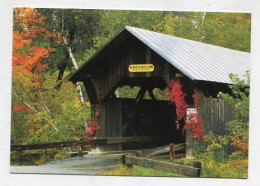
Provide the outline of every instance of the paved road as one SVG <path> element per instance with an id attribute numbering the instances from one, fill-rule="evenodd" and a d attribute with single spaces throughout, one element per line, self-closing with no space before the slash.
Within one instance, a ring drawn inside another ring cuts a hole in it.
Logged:
<path id="1" fill-rule="evenodd" d="M 119 155 L 86 155 L 83 157 L 76 157 L 63 160 L 59 161 L 51 162 L 50 163 L 38 166 L 12 166 L 10 167 L 10 171 L 11 173 L 32 174 L 67 174 L 88 175 L 94 175 L 98 172 L 99 172 L 111 169 L 116 167 L 120 161 L 121 156 Z"/>

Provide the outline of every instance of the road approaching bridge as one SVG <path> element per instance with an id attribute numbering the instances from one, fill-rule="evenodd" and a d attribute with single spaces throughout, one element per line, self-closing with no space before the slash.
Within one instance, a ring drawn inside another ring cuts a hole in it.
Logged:
<path id="1" fill-rule="evenodd" d="M 82 157 L 76 157 L 63 160 L 59 161 L 51 162 L 50 163 L 38 166 L 11 166 L 10 168 L 10 172 L 12 173 L 27 174 L 61 174 L 82 175 L 94 175 L 98 172 L 109 170 L 115 168 L 121 160 L 121 155 L 85 155 Z"/>

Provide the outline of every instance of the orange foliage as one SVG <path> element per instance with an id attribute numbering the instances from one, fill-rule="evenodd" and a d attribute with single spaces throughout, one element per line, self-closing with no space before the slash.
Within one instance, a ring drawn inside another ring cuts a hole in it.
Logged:
<path id="1" fill-rule="evenodd" d="M 248 153 L 248 143 L 246 143 L 239 139 L 233 138 L 232 139 L 233 145 L 240 150 L 246 153 Z"/>
<path id="2" fill-rule="evenodd" d="M 34 74 L 34 76 L 38 74 L 48 67 L 46 64 L 41 64 L 41 59 L 48 57 L 50 52 L 55 50 L 52 48 L 47 48 L 35 45 L 33 45 L 33 40 L 36 36 L 39 37 L 43 37 L 48 34 L 45 33 L 46 29 L 43 22 L 45 18 L 38 13 L 32 8 L 14 8 L 15 15 L 14 16 L 19 27 L 19 31 L 14 31 L 13 34 L 13 72 L 14 74 L 19 71 L 21 74 L 21 72 L 25 75 L 29 75 Z"/>
<path id="3" fill-rule="evenodd" d="M 29 87 L 34 87 L 41 86 L 40 74 L 44 69 L 48 68 L 48 64 L 43 64 L 42 59 L 49 57 L 49 53 L 55 50 L 52 48 L 40 47 L 38 43 L 43 41 L 42 39 L 47 36 L 46 29 L 44 25 L 44 17 L 42 16 L 32 8 L 15 8 L 14 13 L 15 25 L 13 33 L 13 43 L 12 64 L 13 82 L 19 81 L 20 83 Z M 24 110 L 25 111 L 29 111 L 20 105 L 17 105 L 14 109 L 14 111 Z M 48 46 L 45 40 L 42 46 Z"/>

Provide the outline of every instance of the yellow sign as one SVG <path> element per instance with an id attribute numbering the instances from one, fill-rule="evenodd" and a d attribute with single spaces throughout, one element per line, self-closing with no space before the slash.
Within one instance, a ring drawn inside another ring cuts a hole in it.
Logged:
<path id="1" fill-rule="evenodd" d="M 132 72 L 150 72 L 154 71 L 154 65 L 152 64 L 134 64 L 129 66 L 129 71 Z"/>

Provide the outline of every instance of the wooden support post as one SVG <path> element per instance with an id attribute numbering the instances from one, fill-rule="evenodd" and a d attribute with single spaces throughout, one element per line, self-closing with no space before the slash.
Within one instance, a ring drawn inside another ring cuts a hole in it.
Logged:
<path id="1" fill-rule="evenodd" d="M 136 157 L 142 157 L 142 151 L 136 151 Z"/>
<path id="2" fill-rule="evenodd" d="M 170 144 L 170 160 L 172 163 L 175 158 L 175 145 L 174 144 Z"/>
<path id="3" fill-rule="evenodd" d="M 148 89 L 149 94 L 152 100 L 156 100 L 156 99 L 151 89 Z"/>
<path id="4" fill-rule="evenodd" d="M 79 157 L 83 157 L 83 146 L 78 146 L 79 154 L 78 152 Z"/>
<path id="5" fill-rule="evenodd" d="M 140 103 L 139 102 L 144 96 L 147 89 L 143 87 L 142 86 L 138 92 L 137 96 L 136 97 L 136 104 Z"/>
<path id="6" fill-rule="evenodd" d="M 127 168 L 133 168 L 133 164 L 125 164 Z"/>
<path id="7" fill-rule="evenodd" d="M 194 161 L 193 163 L 193 167 L 196 168 L 200 169 L 199 170 L 197 173 L 197 177 L 200 177 L 201 169 L 201 162 L 198 161 Z"/>
<path id="8" fill-rule="evenodd" d="M 22 165 L 22 150 L 20 149 L 21 150 L 17 150 L 17 160 L 18 164 Z"/>
<path id="9" fill-rule="evenodd" d="M 193 142 L 193 139 L 191 138 L 192 134 L 191 130 L 186 130 L 186 158 L 191 159 L 192 157 Z"/>
<path id="10" fill-rule="evenodd" d="M 126 155 L 123 155 L 121 158 L 121 163 L 128 168 L 132 168 L 134 166 L 132 164 L 126 163 Z"/>

